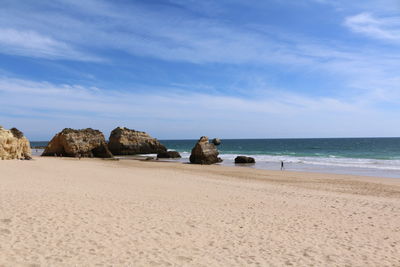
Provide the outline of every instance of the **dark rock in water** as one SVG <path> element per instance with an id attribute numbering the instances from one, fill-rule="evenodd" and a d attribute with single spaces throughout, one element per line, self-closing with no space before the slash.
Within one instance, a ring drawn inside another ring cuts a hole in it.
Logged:
<path id="1" fill-rule="evenodd" d="M 145 154 L 149 154 L 165 152 L 167 151 L 166 147 L 160 143 L 157 139 L 153 138 L 146 133 L 129 129 L 128 128 L 118 127 L 112 131 L 109 140 L 108 146 L 111 152 L 115 155 L 124 155 Z"/>
<path id="2" fill-rule="evenodd" d="M 243 156 L 237 156 L 235 159 L 235 163 L 255 163 L 255 159 L 251 157 Z"/>
<path id="3" fill-rule="evenodd" d="M 103 134 L 98 130 L 94 130 L 90 128 L 78 130 L 67 128 L 55 135 L 51 141 L 50 141 L 42 155 L 43 156 L 55 156 L 78 157 L 88 157 L 111 158 L 113 157 L 112 153 L 109 150 Z"/>
<path id="4" fill-rule="evenodd" d="M 165 151 L 167 152 L 162 152 L 157 154 L 157 158 L 181 158 L 181 154 L 180 156 L 179 152 L 175 151 Z"/>
<path id="5" fill-rule="evenodd" d="M 218 157 L 219 153 L 215 145 L 211 143 L 209 143 L 209 141 L 208 137 L 204 136 L 199 139 L 194 148 L 192 149 L 190 157 L 190 162 L 194 164 L 212 164 L 220 162 L 223 162 L 221 161 L 223 160 Z"/>
<path id="6" fill-rule="evenodd" d="M 221 144 L 221 139 L 217 138 L 213 138 L 215 139 L 212 139 L 212 143 L 217 146 Z"/>

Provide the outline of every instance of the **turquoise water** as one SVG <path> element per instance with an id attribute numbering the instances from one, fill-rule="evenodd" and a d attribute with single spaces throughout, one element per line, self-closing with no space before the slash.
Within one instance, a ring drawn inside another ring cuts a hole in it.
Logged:
<path id="1" fill-rule="evenodd" d="M 400 159 L 400 138 L 329 138 L 322 139 L 230 139 L 224 140 L 218 148 L 222 154 L 228 154 L 265 155 L 276 156 L 309 157 L 334 157 L 389 160 Z M 185 151 L 189 152 L 197 140 L 166 140 L 162 141 L 169 149 L 173 149 L 181 152 Z"/>
<path id="2" fill-rule="evenodd" d="M 233 159 L 238 155 L 246 155 L 254 157 L 258 163 L 250 167 L 265 169 L 279 169 L 281 160 L 283 161 L 287 170 L 327 172 L 378 176 L 393 177 L 400 177 L 400 138 L 315 138 L 313 139 L 228 139 L 222 140 L 222 144 L 218 148 L 222 159 L 224 159 L 224 165 L 233 165 Z M 180 161 L 187 162 L 192 148 L 195 144 L 197 140 L 161 140 L 161 142 L 171 150 L 180 151 L 183 157 Z M 32 146 L 45 146 L 48 142 L 32 142 Z"/>

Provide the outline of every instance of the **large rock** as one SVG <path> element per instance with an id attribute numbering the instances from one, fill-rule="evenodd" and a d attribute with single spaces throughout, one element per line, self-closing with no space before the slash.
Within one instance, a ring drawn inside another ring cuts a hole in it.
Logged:
<path id="1" fill-rule="evenodd" d="M 234 161 L 236 162 L 234 163 L 240 163 L 238 164 L 245 163 L 255 163 L 255 159 L 251 157 L 243 156 L 237 156 Z"/>
<path id="2" fill-rule="evenodd" d="M 199 139 L 199 140 L 194 147 L 191 152 L 190 158 L 190 162 L 194 164 L 212 164 L 220 162 L 222 162 L 222 160 L 218 157 L 219 153 L 215 145 L 211 143 L 209 143 L 209 141 L 208 137 L 204 136 Z"/>
<path id="3" fill-rule="evenodd" d="M 175 151 L 165 151 L 167 152 L 162 152 L 157 154 L 157 158 L 181 158 L 181 154 L 180 156 L 179 152 Z"/>
<path id="4" fill-rule="evenodd" d="M 113 156 L 109 150 L 103 134 L 98 130 L 94 130 L 90 128 L 78 130 L 67 128 L 55 135 L 51 141 L 50 141 L 42 155 L 43 156 L 56 156 L 79 157 L 91 157 L 108 158 L 112 158 Z"/>
<path id="5" fill-rule="evenodd" d="M 157 139 L 151 137 L 151 136 L 144 132 L 137 131 L 122 127 L 118 127 L 112 131 L 109 140 L 108 146 L 111 152 L 115 155 L 123 155 L 146 154 L 156 154 L 167 151 L 166 147 L 160 143 Z"/>
<path id="6" fill-rule="evenodd" d="M 31 159 L 31 152 L 30 143 L 26 137 L 24 137 L 23 133 L 17 129 L 13 128 L 9 130 L 7 130 L 0 126 L 0 159 L 4 160 L 13 159 Z"/>

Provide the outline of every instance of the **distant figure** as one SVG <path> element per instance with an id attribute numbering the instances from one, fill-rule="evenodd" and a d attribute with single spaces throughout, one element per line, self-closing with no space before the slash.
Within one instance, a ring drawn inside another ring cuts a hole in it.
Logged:
<path id="1" fill-rule="evenodd" d="M 284 170 L 284 163 L 285 162 L 281 161 L 281 171 Z"/>
<path id="2" fill-rule="evenodd" d="M 78 154 L 79 160 L 81 160 L 81 154 Z"/>

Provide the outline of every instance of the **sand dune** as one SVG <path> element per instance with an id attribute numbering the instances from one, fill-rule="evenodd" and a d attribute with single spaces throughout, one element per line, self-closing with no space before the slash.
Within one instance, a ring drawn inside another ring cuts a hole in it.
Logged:
<path id="1" fill-rule="evenodd" d="M 306 265 L 325 266 L 400 266 L 400 180 L 337 175 L 266 171 L 242 168 L 131 161 L 113 161 L 82 159 L 36 158 L 32 161 L 0 161 L 0 266 L 30 265 L 57 266 L 129 265 L 134 266 L 278 266 L 287 265 L 302 266 Z"/>

